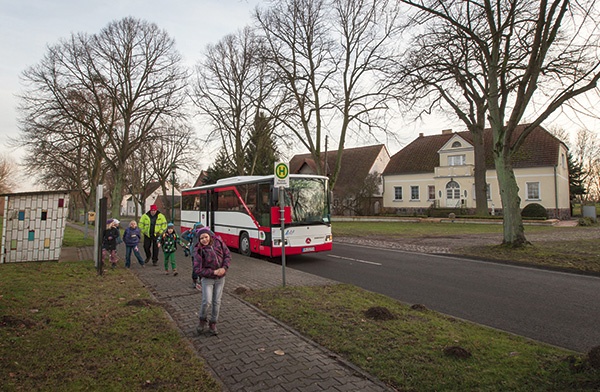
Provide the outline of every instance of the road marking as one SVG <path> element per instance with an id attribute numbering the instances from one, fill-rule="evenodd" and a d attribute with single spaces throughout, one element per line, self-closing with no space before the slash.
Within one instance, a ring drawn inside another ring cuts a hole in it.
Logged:
<path id="1" fill-rule="evenodd" d="M 331 257 L 336 258 L 353 261 L 357 261 L 356 262 L 368 264 L 381 266 L 383 264 L 374 262 L 363 260 L 353 258 L 345 257 L 334 255 L 329 254 L 328 256 Z"/>

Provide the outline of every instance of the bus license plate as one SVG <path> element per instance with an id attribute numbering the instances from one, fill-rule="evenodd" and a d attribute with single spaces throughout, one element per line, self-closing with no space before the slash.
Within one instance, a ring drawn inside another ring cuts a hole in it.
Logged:
<path id="1" fill-rule="evenodd" d="M 304 247 L 306 248 L 302 248 L 302 252 L 304 253 L 305 252 L 313 252 L 315 251 L 315 247 Z"/>

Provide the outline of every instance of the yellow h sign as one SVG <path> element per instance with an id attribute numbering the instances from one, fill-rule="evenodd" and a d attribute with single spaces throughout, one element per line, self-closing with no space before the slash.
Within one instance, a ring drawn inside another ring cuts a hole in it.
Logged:
<path id="1" fill-rule="evenodd" d="M 275 186 L 284 187 L 289 187 L 289 167 L 287 163 L 283 162 L 276 162 L 274 171 L 275 179 Z"/>

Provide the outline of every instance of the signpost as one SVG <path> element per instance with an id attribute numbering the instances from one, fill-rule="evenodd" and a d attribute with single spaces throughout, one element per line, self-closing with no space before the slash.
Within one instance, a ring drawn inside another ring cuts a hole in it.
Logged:
<path id="1" fill-rule="evenodd" d="M 276 162 L 274 169 L 275 181 L 274 186 L 279 187 L 279 196 L 280 218 L 281 239 L 282 255 L 282 270 L 283 288 L 286 284 L 285 269 L 286 264 L 285 259 L 285 227 L 284 220 L 285 222 L 284 209 L 285 205 L 284 194 L 284 189 L 289 186 L 289 167 L 288 163 L 282 162 Z"/>

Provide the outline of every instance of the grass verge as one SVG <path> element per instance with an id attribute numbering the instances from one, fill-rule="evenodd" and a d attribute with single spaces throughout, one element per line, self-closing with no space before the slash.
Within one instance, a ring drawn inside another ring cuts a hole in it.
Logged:
<path id="1" fill-rule="evenodd" d="M 131 273 L 121 268 L 101 277 L 97 276 L 92 262 L 45 263 L 0 264 L 0 378 L 3 391 L 59 390 L 64 391 L 94 390 L 117 391 L 216 391 L 221 389 L 207 371 L 203 363 L 177 331 L 159 304 L 152 301 L 147 291 Z"/>
<path id="2" fill-rule="evenodd" d="M 333 285 L 322 287 L 289 287 L 247 292 L 243 295 L 246 300 L 332 351 L 337 353 L 396 389 L 403 391 L 594 391 L 600 389 L 600 371 L 590 366 L 586 357 L 495 330 L 447 317 L 426 309 L 413 309 L 387 297 L 366 291 L 350 285 Z"/>
<path id="3" fill-rule="evenodd" d="M 334 238 L 338 236 L 361 237 L 370 237 L 393 242 L 401 242 L 406 239 L 444 239 L 446 245 L 452 246 L 452 254 L 487 260 L 504 261 L 531 266 L 548 267 L 569 271 L 581 272 L 600 275 L 600 255 L 598 251 L 598 227 L 573 227 L 569 228 L 548 226 L 526 226 L 526 235 L 537 238 L 531 245 L 516 249 L 499 245 L 478 245 L 478 235 L 498 234 L 501 242 L 502 225 L 465 223 L 457 224 L 433 223 L 377 222 L 335 222 L 332 226 Z M 455 246 L 461 244 L 475 244 L 472 246 Z"/>
<path id="4" fill-rule="evenodd" d="M 65 228 L 63 240 L 63 247 L 77 247 L 94 246 L 94 228 L 89 226 L 87 234 L 77 229 L 71 228 L 68 224 Z"/>

